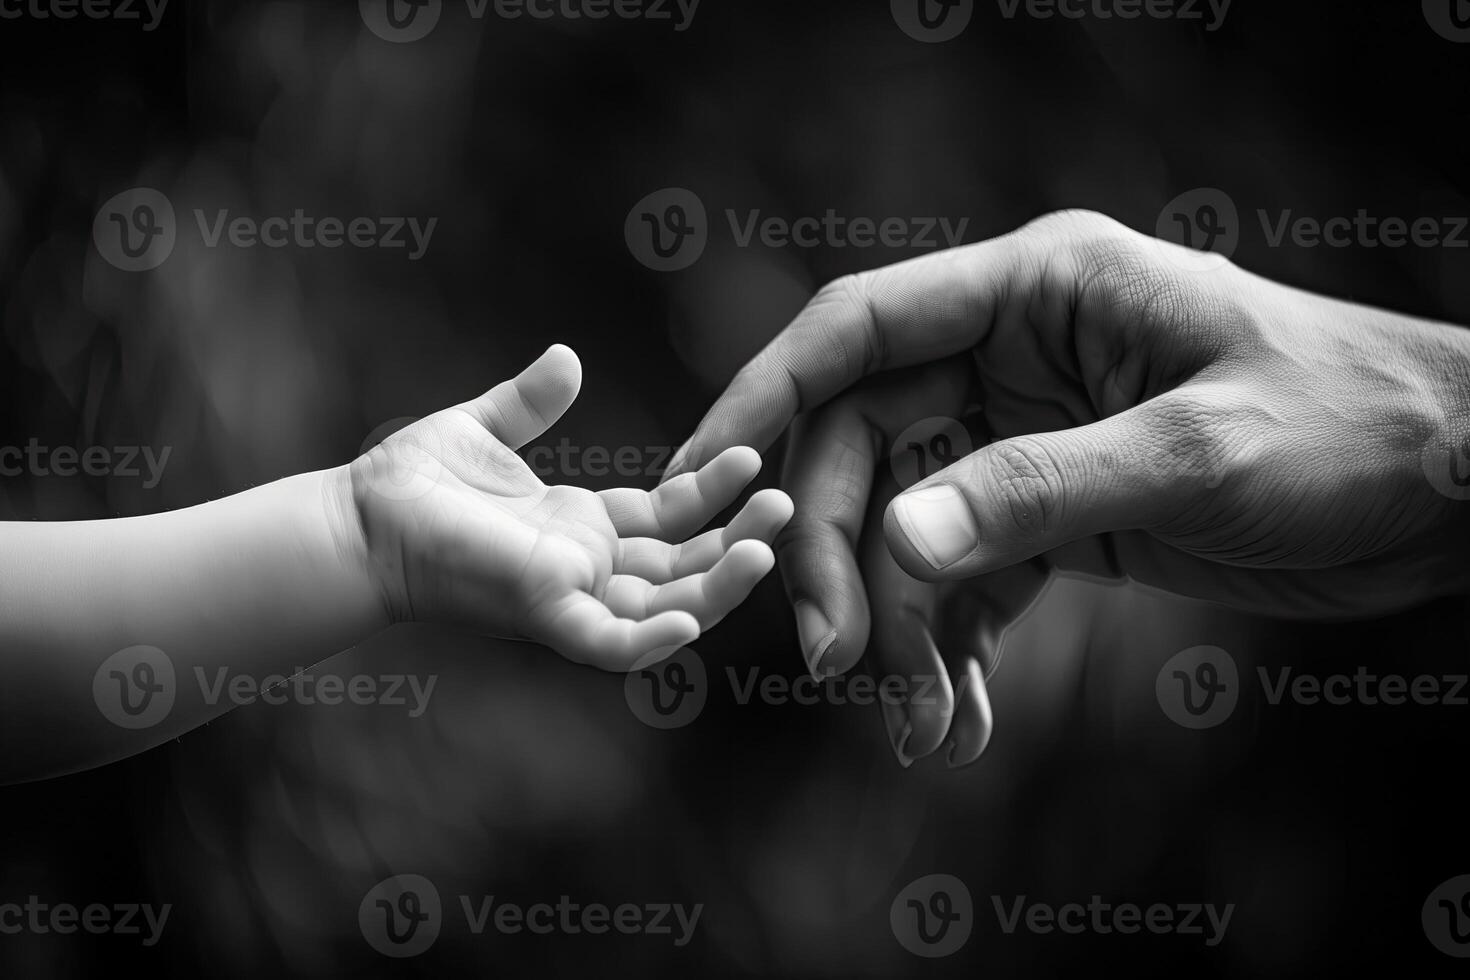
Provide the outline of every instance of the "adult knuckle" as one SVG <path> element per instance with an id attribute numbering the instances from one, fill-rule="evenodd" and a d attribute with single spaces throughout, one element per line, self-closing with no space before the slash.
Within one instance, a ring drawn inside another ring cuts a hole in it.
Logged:
<path id="1" fill-rule="evenodd" d="M 1033 219 L 1023 229 L 1036 235 L 1065 237 L 1083 241 L 1101 237 L 1117 236 L 1122 237 L 1136 234 L 1124 225 L 1108 215 L 1090 209 L 1075 208 L 1054 211 Z"/>
<path id="2" fill-rule="evenodd" d="M 1242 470 L 1243 458 L 1236 450 L 1240 442 L 1240 409 L 1227 393 L 1203 392 L 1171 392 L 1155 400 L 1152 413 L 1157 435 L 1151 446 L 1154 464 L 1168 477 L 1185 485 L 1206 489 L 1217 487 Z"/>

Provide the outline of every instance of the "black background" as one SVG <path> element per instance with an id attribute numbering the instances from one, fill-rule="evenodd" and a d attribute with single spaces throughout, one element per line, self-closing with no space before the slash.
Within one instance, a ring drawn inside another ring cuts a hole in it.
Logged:
<path id="1" fill-rule="evenodd" d="M 551 436 L 604 447 L 677 445 L 724 382 L 829 278 L 918 254 L 909 249 L 736 249 L 718 219 L 709 249 L 693 269 L 660 276 L 635 263 L 622 240 L 627 209 L 651 190 L 687 186 L 720 213 L 967 217 L 973 242 L 1060 207 L 1093 207 L 1151 233 L 1166 202 L 1195 186 L 1225 189 L 1244 216 L 1239 265 L 1307 288 L 1460 323 L 1470 322 L 1470 249 L 1270 248 L 1255 209 L 1313 215 L 1465 216 L 1470 50 L 1430 31 L 1418 3 L 1235 2 L 1218 32 L 1196 23 L 1007 20 L 985 2 L 959 40 L 931 47 L 905 36 L 882 1 L 704 0 L 688 32 L 662 22 L 468 21 L 455 2 L 428 40 L 394 47 L 365 32 L 354 4 L 171 2 L 158 31 L 107 21 L 0 20 L 0 276 L 4 339 L 0 444 L 173 446 L 165 481 L 152 491 L 127 478 L 13 477 L 0 482 L 0 514 L 9 520 L 102 518 L 175 508 L 351 458 L 369 431 L 390 418 L 423 415 L 508 377 L 555 339 L 574 345 L 588 369 L 582 402 Z M 818 976 L 1092 975 L 1294 976 L 1360 966 L 1431 977 L 1463 971 L 1425 940 L 1419 907 L 1436 884 L 1470 870 L 1463 811 L 1466 707 L 1271 707 L 1255 684 L 1223 727 L 1190 733 L 1166 721 L 1152 695 L 1159 664 L 1201 642 L 1228 648 L 1242 669 L 1466 673 L 1464 612 L 1453 603 L 1350 628 L 1265 623 L 1127 590 L 1062 582 L 1012 635 L 993 689 L 998 735 L 977 767 L 951 774 L 935 759 L 900 771 L 873 708 L 740 705 L 718 684 L 699 720 L 676 733 L 647 729 L 627 710 L 620 683 L 534 649 L 402 626 L 333 661 L 338 672 L 439 674 L 431 711 L 415 720 L 382 708 L 246 707 L 164 749 L 95 772 L 0 791 L 0 901 L 173 903 L 156 949 L 128 937 L 0 936 L 0 976 L 93 976 L 130 963 L 175 976 L 593 973 Z M 89 238 L 101 202 L 135 184 L 163 188 L 183 207 L 440 217 L 430 253 L 180 250 L 157 272 L 128 277 L 104 265 Z M 538 901 L 705 903 L 696 938 L 472 936 L 452 921 L 430 953 L 402 964 L 378 957 L 357 932 L 357 903 L 376 881 L 404 871 L 428 875 L 443 893 Z M 1198 937 L 1003 935 L 988 896 L 1237 904 L 1226 941 L 1208 950 Z M 935 871 L 960 876 L 976 899 L 976 931 L 956 957 L 928 962 L 903 951 L 888 928 L 888 903 L 909 880 Z M 775 577 L 697 649 L 714 675 L 729 664 L 800 676 L 793 628 Z"/>

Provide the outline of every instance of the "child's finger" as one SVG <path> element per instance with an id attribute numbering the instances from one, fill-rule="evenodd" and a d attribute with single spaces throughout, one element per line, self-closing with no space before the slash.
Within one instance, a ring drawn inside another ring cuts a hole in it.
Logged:
<path id="1" fill-rule="evenodd" d="M 666 541 L 678 541 L 687 538 L 733 502 L 759 471 L 762 462 L 759 454 L 747 447 L 736 447 L 722 453 L 699 471 L 682 475 L 650 492 L 624 488 L 602 491 L 599 495 L 620 537 L 640 536 L 657 538 Z"/>
<path id="2" fill-rule="evenodd" d="M 635 576 L 656 584 L 664 584 L 683 577 L 710 570 L 734 543 L 743 540 L 758 540 L 770 545 L 792 516 L 793 504 L 784 492 L 772 488 L 756 493 L 726 527 L 709 531 L 681 544 L 671 544 L 652 538 L 623 538 L 618 540 L 613 569 L 613 573 Z"/>
<path id="3" fill-rule="evenodd" d="M 652 652 L 666 648 L 671 650 L 694 641 L 701 634 L 697 619 L 685 612 L 673 611 L 638 621 L 617 617 L 606 605 L 587 593 L 578 592 L 568 596 L 549 622 L 543 641 L 572 661 L 610 671 L 630 671 Z"/>
<path id="4" fill-rule="evenodd" d="M 579 359 L 569 347 L 559 344 L 551 347 L 516 377 L 496 386 L 483 395 L 458 407 L 470 414 L 501 442 L 516 451 L 541 435 L 555 423 L 573 403 L 580 389 L 582 373 Z"/>
<path id="5" fill-rule="evenodd" d="M 710 570 L 685 577 L 664 585 L 654 585 L 643 579 L 627 575 L 612 575 L 604 591 L 603 602 L 614 615 L 634 619 L 680 611 L 695 615 L 703 631 L 715 625 L 744 600 L 774 565 L 774 554 L 769 545 L 759 541 L 745 540 L 734 543 Z"/>

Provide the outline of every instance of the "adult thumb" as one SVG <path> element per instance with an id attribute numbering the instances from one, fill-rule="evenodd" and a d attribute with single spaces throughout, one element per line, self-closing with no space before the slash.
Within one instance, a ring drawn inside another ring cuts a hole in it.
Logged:
<path id="1" fill-rule="evenodd" d="M 885 537 L 895 559 L 906 572 L 924 581 L 957 579 L 995 571 L 1085 537 L 1112 531 L 1155 528 L 1180 516 L 1223 482 L 1223 438 L 1214 422 L 1217 413 L 1194 408 L 1194 399 L 1167 395 L 1107 419 L 1073 429 L 1028 435 L 992 443 L 896 496 L 885 513 Z"/>

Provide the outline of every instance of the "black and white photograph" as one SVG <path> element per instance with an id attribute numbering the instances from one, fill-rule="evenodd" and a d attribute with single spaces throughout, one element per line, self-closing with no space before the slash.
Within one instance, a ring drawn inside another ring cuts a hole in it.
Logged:
<path id="1" fill-rule="evenodd" d="M 1464 977 L 1470 958 L 1470 167 L 1470 0 L 0 0 L 0 980 L 99 978 L 1097 978 Z"/>

